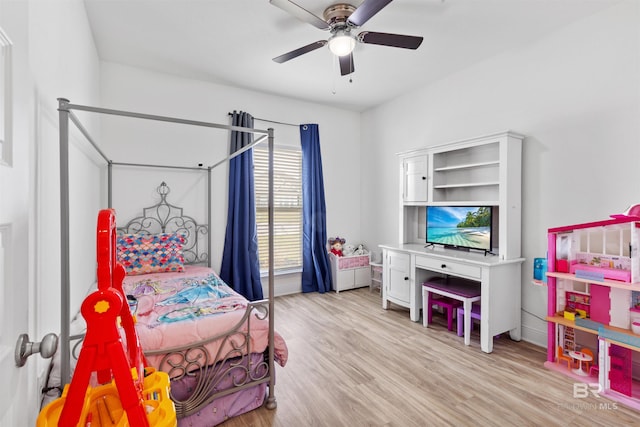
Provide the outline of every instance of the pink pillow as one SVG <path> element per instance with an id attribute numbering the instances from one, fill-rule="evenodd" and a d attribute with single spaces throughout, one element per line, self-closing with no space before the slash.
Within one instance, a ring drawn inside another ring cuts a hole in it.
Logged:
<path id="1" fill-rule="evenodd" d="M 153 235 L 137 234 L 127 234 L 118 236 L 117 241 L 117 256 L 118 260 L 124 267 L 127 275 L 137 275 L 162 272 L 180 272 L 184 271 L 184 258 L 182 250 L 186 239 L 183 235 L 175 233 L 162 233 Z"/>

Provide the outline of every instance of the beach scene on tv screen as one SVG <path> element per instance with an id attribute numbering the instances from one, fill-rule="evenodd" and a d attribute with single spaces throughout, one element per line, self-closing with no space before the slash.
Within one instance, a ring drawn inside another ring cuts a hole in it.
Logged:
<path id="1" fill-rule="evenodd" d="M 490 250 L 491 240 L 490 234 L 491 230 L 491 207 L 451 207 L 429 206 L 427 210 L 427 242 L 431 243 L 486 250 Z"/>

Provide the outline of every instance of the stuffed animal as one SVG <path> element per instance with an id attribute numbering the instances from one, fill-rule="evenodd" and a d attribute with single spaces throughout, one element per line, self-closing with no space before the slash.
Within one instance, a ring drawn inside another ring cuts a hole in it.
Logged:
<path id="1" fill-rule="evenodd" d="M 359 244 L 357 248 L 353 253 L 355 255 L 364 255 L 368 254 L 368 251 L 364 248 L 363 244 Z"/>
<path id="2" fill-rule="evenodd" d="M 336 238 L 330 238 L 329 237 L 328 242 L 330 246 L 330 252 L 339 257 L 343 256 L 343 245 L 345 244 L 346 240 L 342 238 L 338 237 L 334 237 Z"/>
<path id="3" fill-rule="evenodd" d="M 345 256 L 350 256 L 354 254 L 355 249 L 354 245 L 350 244 L 344 244 L 342 249 L 344 257 Z"/>

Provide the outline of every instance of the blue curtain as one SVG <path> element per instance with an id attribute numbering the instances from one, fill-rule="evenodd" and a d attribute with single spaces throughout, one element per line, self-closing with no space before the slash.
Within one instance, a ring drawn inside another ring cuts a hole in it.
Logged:
<path id="1" fill-rule="evenodd" d="M 302 292 L 316 292 L 324 293 L 332 289 L 332 281 L 328 255 L 326 247 L 327 238 L 326 227 L 326 211 L 320 146 L 319 133 L 317 124 L 300 125 L 302 156 L 302 183 L 303 205 L 303 259 Z"/>
<path id="2" fill-rule="evenodd" d="M 254 194 L 253 161 L 252 150 L 249 150 L 230 160 L 229 167 L 228 213 L 224 247 L 221 267 L 220 276 L 228 285 L 251 301 L 262 299 L 263 295 L 260 276 L 258 252 L 256 217 Z M 231 131 L 230 154 L 253 142 L 253 134 L 243 132 Z M 232 125 L 253 128 L 253 117 L 248 113 L 234 111 L 232 115 Z"/>

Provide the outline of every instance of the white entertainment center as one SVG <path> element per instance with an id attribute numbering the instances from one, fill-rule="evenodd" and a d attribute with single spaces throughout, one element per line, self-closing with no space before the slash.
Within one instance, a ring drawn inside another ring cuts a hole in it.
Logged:
<path id="1" fill-rule="evenodd" d="M 422 305 L 422 283 L 431 277 L 459 277 L 477 281 L 481 289 L 481 305 L 483 314 L 480 321 L 481 347 L 484 352 L 492 352 L 494 335 L 509 332 L 512 339 L 521 340 L 521 265 L 524 260 L 521 256 L 521 171 L 522 135 L 507 131 L 500 133 L 399 153 L 400 175 L 400 218 L 399 243 L 380 245 L 383 252 L 383 276 L 382 305 L 385 310 L 392 303 L 409 308 L 411 321 L 419 322 Z M 438 245 L 426 247 L 426 206 L 492 206 L 492 255 L 472 250 L 466 251 L 451 249 Z"/>

